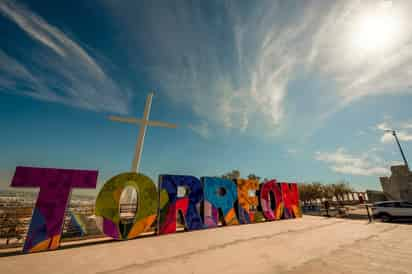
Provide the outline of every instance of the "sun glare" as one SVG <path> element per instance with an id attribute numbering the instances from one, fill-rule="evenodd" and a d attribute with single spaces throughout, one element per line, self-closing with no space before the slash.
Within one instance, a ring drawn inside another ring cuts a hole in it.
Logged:
<path id="1" fill-rule="evenodd" d="M 385 1 L 374 9 L 364 13 L 359 18 L 355 23 L 352 40 L 353 46 L 357 49 L 367 53 L 377 51 L 383 51 L 395 45 L 399 40 L 399 36 L 401 28 L 401 18 L 395 11 L 390 1 Z"/>

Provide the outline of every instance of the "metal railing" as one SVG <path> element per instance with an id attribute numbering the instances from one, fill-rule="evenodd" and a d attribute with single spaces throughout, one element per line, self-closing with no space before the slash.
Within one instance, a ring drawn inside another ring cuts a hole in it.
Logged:
<path id="1" fill-rule="evenodd" d="M 0 204 L 0 248 L 4 248 L 20 246 L 24 243 L 30 223 L 34 206 L 34 203 L 22 203 L 19 201 L 14 201 Z M 62 231 L 62 238 L 67 239 L 74 238 L 78 239 L 82 232 L 77 227 L 73 225 L 70 212 L 81 215 L 86 217 L 89 221 L 94 223 L 94 204 L 91 203 L 86 205 L 70 204 L 65 214 Z M 137 211 L 137 204 L 121 204 L 119 207 L 119 212 L 122 218 L 126 219 L 133 219 Z M 103 233 L 96 229 L 89 229 L 88 233 L 96 236 L 103 235 Z"/>

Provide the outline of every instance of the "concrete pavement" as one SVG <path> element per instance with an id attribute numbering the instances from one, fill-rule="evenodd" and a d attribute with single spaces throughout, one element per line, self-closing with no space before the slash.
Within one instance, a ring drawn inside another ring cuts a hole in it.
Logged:
<path id="1" fill-rule="evenodd" d="M 184 233 L 180 233 L 156 237 L 148 237 L 128 241 L 114 242 L 33 254 L 0 258 L 0 268 L 2 273 L 104 273 L 108 274 L 123 273 L 270 273 L 306 274 L 323 273 L 412 273 L 412 225 L 403 224 L 371 223 L 363 221 L 306 216 L 299 219 L 227 227 Z"/>

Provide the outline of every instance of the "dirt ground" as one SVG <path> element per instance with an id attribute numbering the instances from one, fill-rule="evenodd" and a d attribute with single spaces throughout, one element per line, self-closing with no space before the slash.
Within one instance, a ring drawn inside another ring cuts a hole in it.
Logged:
<path id="1" fill-rule="evenodd" d="M 191 232 L 173 234 L 155 237 L 146 237 L 128 241 L 103 243 L 34 254 L 4 257 L 0 258 L 0 268 L 2 273 L 105 273 L 109 274 L 122 273 L 270 273 L 300 274 L 343 273 L 412 273 L 412 224 L 385 223 L 377 222 L 369 224 L 364 220 L 337 219 L 311 216 L 298 219 L 227 227 Z"/>

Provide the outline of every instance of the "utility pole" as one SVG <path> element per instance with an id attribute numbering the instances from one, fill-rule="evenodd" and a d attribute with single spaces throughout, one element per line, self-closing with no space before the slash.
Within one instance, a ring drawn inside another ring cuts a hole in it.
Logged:
<path id="1" fill-rule="evenodd" d="M 401 146 L 397 136 L 395 130 L 385 130 L 385 132 L 391 133 L 394 137 L 401 153 L 402 157 L 406 167 L 407 167 L 408 171 L 409 169 L 409 168 L 407 160 Z"/>

